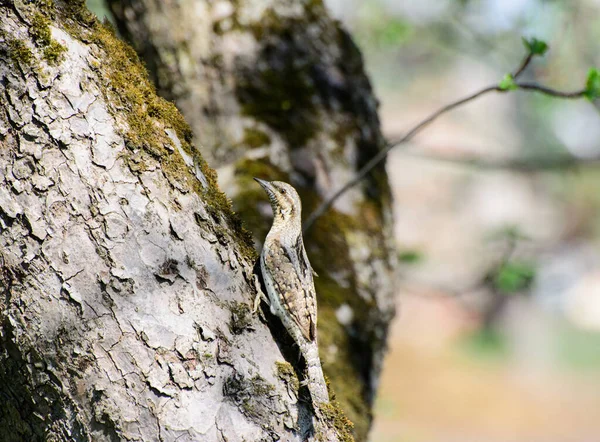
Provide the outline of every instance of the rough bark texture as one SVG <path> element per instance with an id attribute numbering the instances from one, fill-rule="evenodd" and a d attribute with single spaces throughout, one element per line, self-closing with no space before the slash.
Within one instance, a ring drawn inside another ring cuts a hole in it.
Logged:
<path id="1" fill-rule="evenodd" d="M 377 104 L 364 71 L 360 53 L 345 30 L 329 16 L 320 0 L 238 0 L 234 1 L 184 0 L 172 2 L 157 0 L 108 0 L 120 31 L 133 45 L 144 60 L 161 95 L 174 101 L 191 124 L 203 156 L 217 168 L 221 185 L 233 199 L 234 207 L 260 243 L 270 226 L 268 202 L 258 186 L 251 181 L 252 176 L 291 182 L 301 193 L 305 216 L 321 201 L 336 190 L 383 146 L 377 113 Z M 381 164 L 360 186 L 346 194 L 308 233 L 305 241 L 311 262 L 320 276 L 315 281 L 319 302 L 319 338 L 324 369 L 343 408 L 354 423 L 357 439 L 365 439 L 371 420 L 371 408 L 383 357 L 388 324 L 393 315 L 393 263 L 391 204 L 385 169 Z"/>
<path id="2" fill-rule="evenodd" d="M 191 131 L 173 105 L 157 97 L 134 52 L 94 19 L 80 2 L 0 1 L 0 291 L 0 441 L 133 441 L 302 440 L 311 429 L 311 410 L 301 402 L 295 369 L 286 361 L 266 324 L 250 314 L 250 305 L 255 293 L 252 271 L 256 254 L 249 238 L 216 184 L 214 175 L 190 143 Z M 325 410 L 326 422 L 317 425 L 317 437 L 344 439 L 344 419 L 334 406 Z"/>

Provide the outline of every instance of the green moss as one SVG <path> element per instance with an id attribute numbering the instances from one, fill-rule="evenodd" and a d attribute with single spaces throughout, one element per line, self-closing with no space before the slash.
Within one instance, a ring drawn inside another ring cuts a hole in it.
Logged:
<path id="1" fill-rule="evenodd" d="M 336 429 L 340 441 L 345 442 L 353 442 L 354 440 L 353 434 L 354 424 L 347 418 L 342 410 L 340 403 L 334 400 L 327 404 L 321 404 L 320 410 L 325 420 Z"/>
<path id="2" fill-rule="evenodd" d="M 48 63 L 53 64 L 58 64 L 62 60 L 63 56 L 67 49 L 55 40 L 52 40 L 50 44 L 44 49 L 43 53 L 43 57 Z"/>
<path id="3" fill-rule="evenodd" d="M 36 5 L 37 10 L 44 14 L 45 16 L 49 17 L 53 17 L 54 13 L 54 4 L 53 0 L 32 0 L 32 3 Z"/>
<path id="4" fill-rule="evenodd" d="M 357 293 L 355 288 L 346 288 L 331 278 L 328 274 L 321 270 L 320 276 L 314 280 L 319 302 L 319 315 L 318 319 L 319 341 L 324 371 L 331 379 L 332 389 L 335 393 L 340 407 L 354 424 L 354 433 L 358 440 L 365 440 L 371 424 L 371 406 L 369 402 L 368 386 L 364 384 L 364 371 L 370 368 L 371 345 L 374 340 L 370 339 L 370 323 L 369 312 L 374 308 Z M 336 311 L 340 304 L 348 304 L 354 313 L 354 317 L 350 329 L 339 322 L 336 315 Z M 326 353 L 329 348 L 336 348 L 335 354 L 330 356 Z"/>
<path id="5" fill-rule="evenodd" d="M 23 14 L 27 17 L 30 22 L 28 31 L 35 45 L 43 49 L 43 58 L 50 63 L 54 64 L 60 61 L 62 55 L 67 49 L 51 38 L 50 21 L 41 11 L 45 11 L 53 3 L 47 2 L 43 2 L 38 5 L 38 10 L 24 9 Z M 7 44 L 9 58 L 14 62 L 21 63 L 27 65 L 33 65 L 34 61 L 34 52 L 29 48 L 25 42 L 17 39 L 10 39 Z M 45 13 L 50 15 L 50 11 Z"/>
<path id="6" fill-rule="evenodd" d="M 324 304 L 337 308 L 342 302 L 346 302 L 354 297 L 348 294 L 355 290 L 356 285 L 352 269 L 353 263 L 351 259 L 347 236 L 351 230 L 357 228 L 357 223 L 355 219 L 331 209 L 318 219 L 314 227 L 305 234 L 305 243 L 311 264 L 320 277 L 315 279 L 315 283 L 319 297 L 319 305 Z M 306 206 L 304 211 L 307 215 L 321 201 L 312 194 L 307 195 L 305 191 L 301 193 Z M 327 275 L 339 275 L 335 280 Z M 347 288 L 340 292 L 340 284 Z"/>
<path id="7" fill-rule="evenodd" d="M 62 56 L 67 49 L 51 37 L 50 20 L 37 10 L 33 15 L 29 32 L 36 44 L 43 48 L 43 57 L 49 64 L 56 64 L 61 60 Z"/>
<path id="8" fill-rule="evenodd" d="M 315 63 L 306 49 L 298 46 L 294 35 L 305 32 L 306 24 L 305 20 L 279 17 L 273 10 L 267 10 L 258 22 L 251 24 L 248 28 L 262 45 L 258 55 L 259 62 L 255 62 L 250 66 L 241 66 L 237 71 L 236 94 L 242 106 L 243 113 L 265 123 L 279 134 L 292 148 L 304 146 L 321 127 L 320 115 L 314 100 L 316 91 L 311 70 Z"/>
<path id="9" fill-rule="evenodd" d="M 319 344 L 324 371 L 331 381 L 331 397 L 336 399 L 337 416 L 347 416 L 348 421 L 353 422 L 353 433 L 359 441 L 366 439 L 371 421 L 371 408 L 365 396 L 365 387 L 362 383 L 362 374 L 359 366 L 355 363 L 353 351 L 358 352 L 346 329 L 338 321 L 335 314 L 335 309 L 329 306 L 319 306 L 318 326 L 319 330 Z M 333 346 L 338 350 L 333 357 L 328 357 L 325 352 Z"/>
<path id="10" fill-rule="evenodd" d="M 289 385 L 293 390 L 297 392 L 300 386 L 298 378 L 291 364 L 287 362 L 275 361 L 277 376 Z"/>
<path id="11" fill-rule="evenodd" d="M 182 143 L 189 143 L 192 136 L 191 130 L 173 104 L 156 96 L 155 88 L 150 82 L 146 71 L 140 62 L 134 50 L 116 37 L 110 29 L 96 22 L 92 34 L 88 37 L 108 54 L 102 66 L 102 70 L 110 85 L 111 99 L 124 106 L 128 124 L 127 138 L 131 149 L 142 148 L 156 158 L 160 158 L 166 151 L 165 146 L 172 144 L 164 130 L 166 127 L 174 129 Z M 161 124 L 157 124 L 156 120 L 162 120 Z"/>
<path id="12" fill-rule="evenodd" d="M 266 145 L 270 144 L 271 140 L 269 136 L 264 132 L 258 129 L 252 128 L 244 128 L 244 135 L 243 144 L 251 148 L 257 148 Z"/>
<path id="13" fill-rule="evenodd" d="M 247 189 L 239 192 L 234 199 L 233 204 L 237 213 L 241 216 L 244 221 L 245 226 L 256 235 L 256 238 L 261 241 L 265 238 L 270 226 L 258 213 L 258 206 L 260 202 L 265 201 L 265 196 L 262 189 L 245 188 Z"/>
<path id="14" fill-rule="evenodd" d="M 320 127 L 317 111 L 312 103 L 311 98 L 314 94 L 314 90 L 309 81 L 301 71 L 296 70 L 290 60 L 289 65 L 283 67 L 284 72 L 273 72 L 270 67 L 266 67 L 262 72 L 252 72 L 238 81 L 236 91 L 239 100 L 242 105 L 242 111 L 244 115 L 251 116 L 265 123 L 282 136 L 291 147 L 299 147 L 305 145 Z"/>
<path id="15" fill-rule="evenodd" d="M 9 56 L 13 62 L 20 63 L 27 65 L 31 64 L 33 58 L 33 54 L 31 50 L 23 41 L 16 39 L 12 39 L 7 42 Z"/>
<path id="16" fill-rule="evenodd" d="M 270 398 L 274 390 L 273 386 L 267 382 L 259 374 L 251 378 L 247 378 L 239 373 L 234 373 L 225 380 L 223 386 L 223 393 L 225 398 L 233 403 L 237 406 L 241 413 L 258 423 L 262 423 L 271 413 L 271 402 Z"/>
<path id="17" fill-rule="evenodd" d="M 94 26 L 96 24 L 97 20 L 96 16 L 87 9 L 86 0 L 58 0 L 55 4 L 55 10 L 60 13 L 61 18 L 65 19 L 65 24 L 71 23 L 72 25 L 75 24 L 75 26 L 70 26 L 71 30 L 77 32 L 79 25 L 90 27 Z"/>
<path id="18" fill-rule="evenodd" d="M 235 335 L 239 335 L 240 334 L 249 328 L 252 320 L 252 317 L 250 308 L 247 304 L 243 303 L 235 302 L 230 303 L 230 309 L 231 313 L 229 327 L 230 331 Z"/>
<path id="19" fill-rule="evenodd" d="M 275 180 L 289 180 L 289 175 L 270 163 L 265 159 L 255 160 L 246 158 L 239 161 L 235 167 L 235 174 L 241 187 L 251 184 L 259 189 L 261 189 L 259 185 L 255 182 L 253 178 L 256 177 L 270 181 Z"/>
<path id="20" fill-rule="evenodd" d="M 49 26 L 49 20 L 39 12 L 35 12 L 31 21 L 31 25 L 29 29 L 29 32 L 33 39 L 36 43 L 42 46 L 46 46 L 50 44 L 52 40 L 51 33 Z"/>
<path id="21" fill-rule="evenodd" d="M 257 374 L 252 378 L 250 380 L 251 389 L 253 394 L 260 395 L 264 396 L 269 394 L 274 391 L 274 387 L 270 384 L 265 381 L 261 376 Z"/>

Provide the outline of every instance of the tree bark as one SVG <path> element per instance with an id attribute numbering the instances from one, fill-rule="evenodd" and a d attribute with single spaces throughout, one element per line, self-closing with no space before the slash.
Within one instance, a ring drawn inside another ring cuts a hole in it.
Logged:
<path id="1" fill-rule="evenodd" d="M 263 240 L 270 225 L 270 208 L 260 188 L 250 179 L 254 176 L 291 182 L 300 192 L 306 216 L 324 199 L 333 193 L 384 146 L 377 113 L 377 103 L 364 70 L 361 55 L 348 34 L 337 21 L 330 18 L 321 0 L 239 0 L 233 1 L 183 0 L 176 2 L 153 0 L 109 0 L 121 34 L 129 40 L 145 62 L 160 94 L 175 103 L 189 121 L 203 156 L 217 169 L 220 183 L 233 200 L 234 208 L 253 232 L 258 243 Z M 394 312 L 393 274 L 395 258 L 392 231 L 391 201 L 385 166 L 381 165 L 370 174 L 362 185 L 348 192 L 306 235 L 305 242 L 311 263 L 319 275 L 315 280 L 319 304 L 319 340 L 324 369 L 344 410 L 355 425 L 355 437 L 365 440 L 371 421 L 371 409 L 383 358 L 388 326 Z"/>
<path id="2" fill-rule="evenodd" d="M 134 52 L 94 18 L 80 1 L 0 1 L 0 265 L 0 441 L 207 441 L 349 439 L 344 418 L 335 404 L 323 411 L 326 419 L 317 423 L 299 388 L 294 359 L 283 355 L 271 329 L 249 310 L 256 290 L 252 271 L 256 255 L 250 238 L 216 184 L 216 176 L 191 143 L 191 130 L 173 105 L 157 96 Z"/>

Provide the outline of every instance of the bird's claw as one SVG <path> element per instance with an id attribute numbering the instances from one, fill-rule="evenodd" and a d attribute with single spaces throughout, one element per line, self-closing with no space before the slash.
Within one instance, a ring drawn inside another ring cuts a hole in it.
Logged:
<path id="1" fill-rule="evenodd" d="M 254 299 L 252 313 L 255 314 L 258 310 L 258 308 L 260 304 L 261 299 L 263 300 L 268 304 L 269 304 L 269 300 L 263 292 L 261 288 L 259 279 L 258 279 L 257 275 L 254 275 L 254 282 L 255 288 L 257 293 Z"/>

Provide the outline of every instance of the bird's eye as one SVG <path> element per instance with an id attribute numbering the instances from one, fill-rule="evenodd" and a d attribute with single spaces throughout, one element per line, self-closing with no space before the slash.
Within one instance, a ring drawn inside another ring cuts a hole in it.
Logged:
<path id="1" fill-rule="evenodd" d="M 282 188 L 283 189 L 280 189 L 281 194 L 286 194 L 286 189 Z"/>

